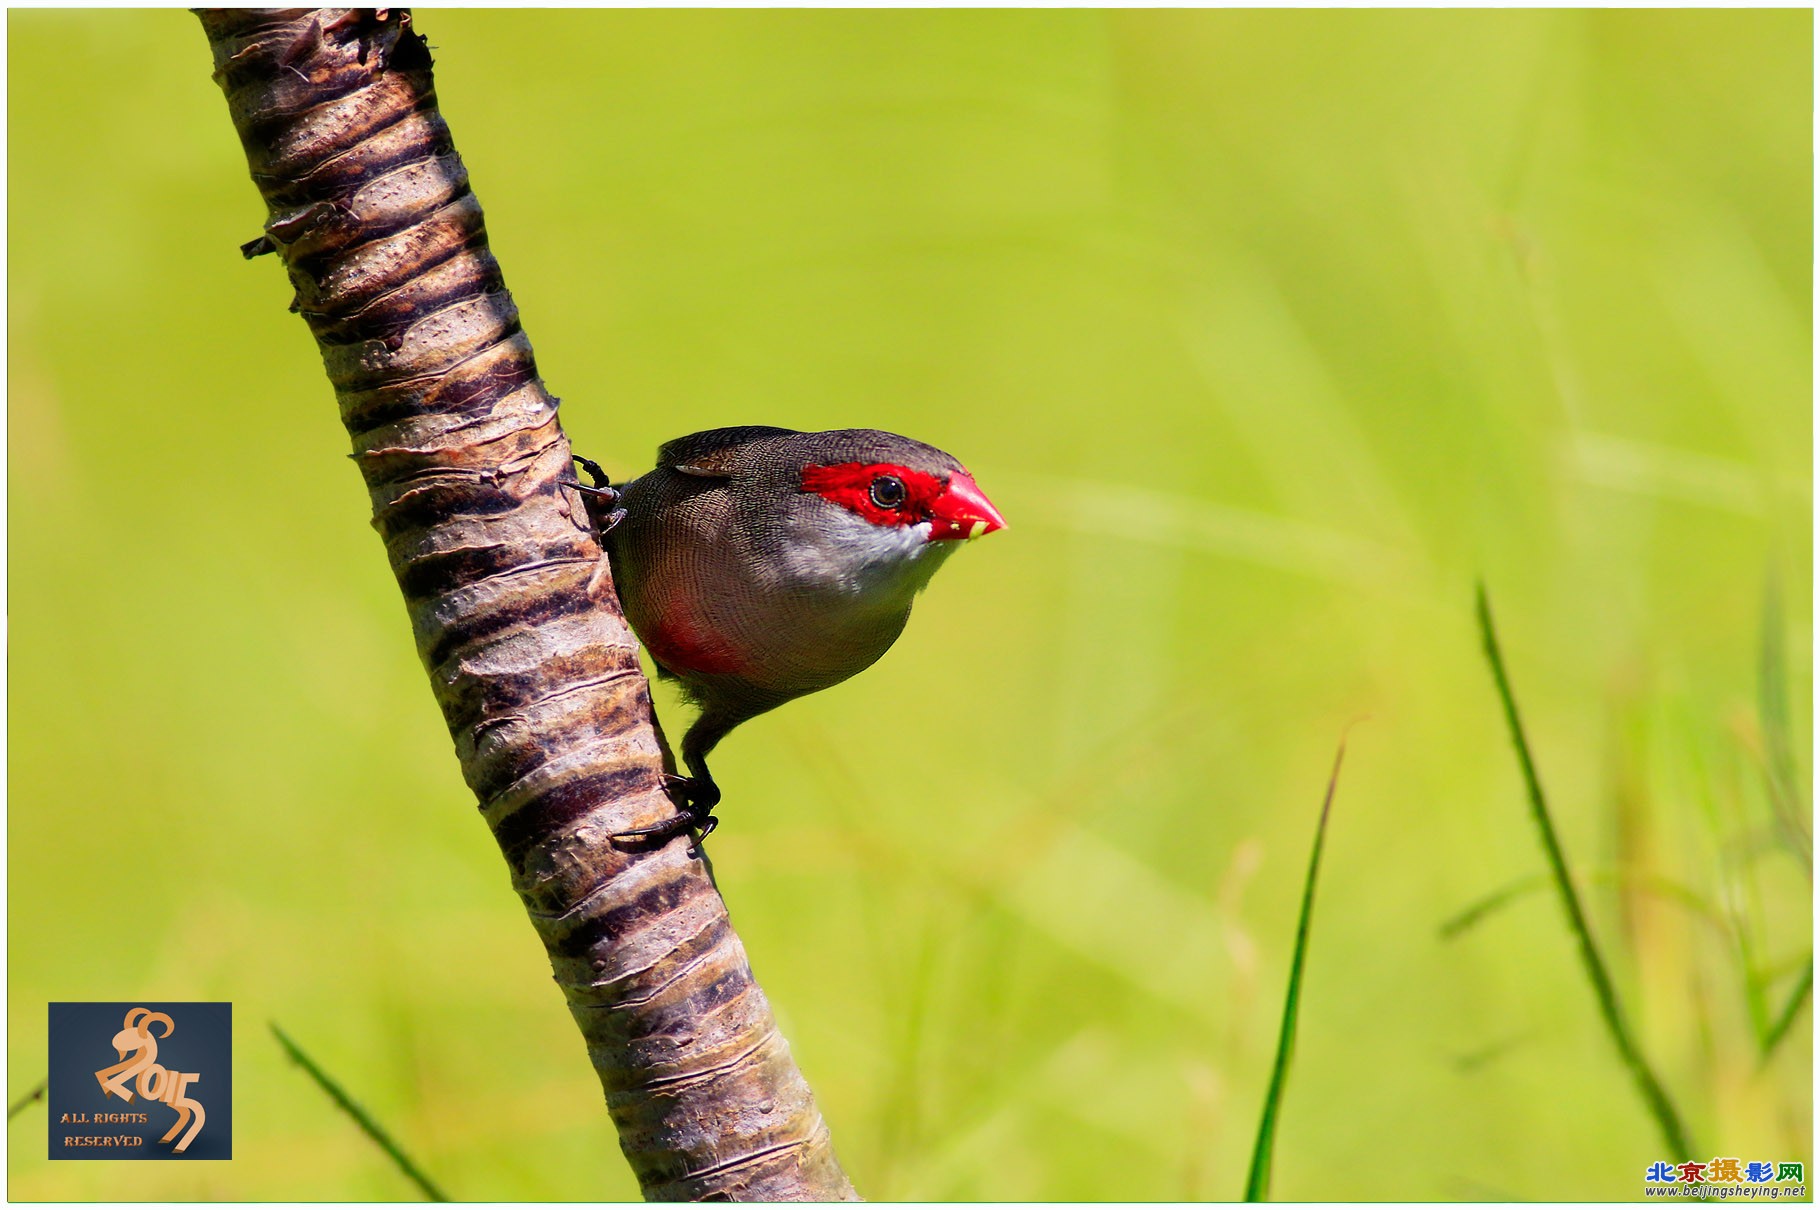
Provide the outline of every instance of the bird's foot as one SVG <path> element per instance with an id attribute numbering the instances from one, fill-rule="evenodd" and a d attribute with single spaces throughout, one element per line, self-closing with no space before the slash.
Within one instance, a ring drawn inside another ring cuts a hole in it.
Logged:
<path id="1" fill-rule="evenodd" d="M 575 454 L 573 461 L 586 471 L 592 481 L 592 485 L 585 485 L 576 480 L 564 480 L 565 485 L 571 487 L 583 496 L 589 514 L 594 520 L 602 537 L 625 519 L 626 510 L 617 506 L 621 494 L 610 485 L 607 474 L 597 462 Z"/>
<path id="2" fill-rule="evenodd" d="M 678 809 L 678 814 L 655 824 L 620 832 L 613 835 L 611 840 L 660 845 L 684 833 L 691 835 L 690 853 L 692 857 L 701 855 L 701 844 L 718 826 L 719 820 L 711 811 L 721 798 L 717 785 L 711 780 L 664 774 L 665 788 Z"/>
<path id="3" fill-rule="evenodd" d="M 578 455 L 572 455 L 572 461 L 588 473 L 592 482 L 592 490 L 597 491 L 612 492 L 608 477 L 601 465 L 591 459 Z"/>

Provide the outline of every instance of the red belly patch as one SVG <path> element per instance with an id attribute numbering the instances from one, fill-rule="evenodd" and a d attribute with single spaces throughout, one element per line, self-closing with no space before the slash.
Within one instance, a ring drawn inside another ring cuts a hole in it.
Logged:
<path id="1" fill-rule="evenodd" d="M 660 624 L 646 639 L 646 648 L 661 665 L 673 673 L 721 674 L 738 672 L 745 664 L 724 640 L 687 620 L 673 620 Z"/>

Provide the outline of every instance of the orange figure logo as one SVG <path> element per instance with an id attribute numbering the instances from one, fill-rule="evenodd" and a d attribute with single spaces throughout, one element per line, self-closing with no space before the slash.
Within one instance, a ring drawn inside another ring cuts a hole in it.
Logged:
<path id="1" fill-rule="evenodd" d="M 94 1073 L 106 1097 L 116 1095 L 129 1104 L 136 1093 L 148 1101 L 165 1103 L 177 1111 L 178 1119 L 160 1141 L 169 1142 L 184 1130 L 183 1136 L 172 1151 L 183 1153 L 200 1131 L 207 1117 L 201 1103 L 187 1095 L 188 1086 L 201 1080 L 200 1074 L 175 1072 L 156 1063 L 157 1038 L 167 1038 L 175 1031 L 171 1016 L 137 1006 L 126 1014 L 124 1025 L 111 1042 L 122 1061 Z M 152 1034 L 152 1025 L 163 1025 L 162 1033 Z"/>

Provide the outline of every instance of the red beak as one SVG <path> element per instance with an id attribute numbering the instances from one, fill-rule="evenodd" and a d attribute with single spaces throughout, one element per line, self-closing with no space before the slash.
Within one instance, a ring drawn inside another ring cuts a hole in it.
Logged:
<path id="1" fill-rule="evenodd" d="M 981 491 L 970 475 L 963 471 L 952 475 L 943 494 L 936 499 L 932 511 L 932 527 L 929 540 L 968 540 L 1007 527 L 1004 518 Z"/>

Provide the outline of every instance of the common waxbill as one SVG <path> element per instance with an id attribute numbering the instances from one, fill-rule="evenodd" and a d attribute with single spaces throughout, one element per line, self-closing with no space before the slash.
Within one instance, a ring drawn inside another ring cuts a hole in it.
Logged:
<path id="1" fill-rule="evenodd" d="M 797 697 L 835 685 L 870 666 L 888 650 L 905 626 L 914 598 L 959 543 L 1004 527 L 1005 521 L 957 459 L 934 447 L 888 432 L 860 428 L 808 433 L 777 427 L 749 426 L 704 431 L 662 445 L 655 470 L 615 489 L 597 465 L 577 458 L 595 481 L 590 510 L 601 530 L 625 616 L 664 676 L 677 679 L 700 711 L 681 744 L 690 776 L 671 779 L 678 817 L 622 835 L 661 839 L 698 828 L 704 837 L 718 822 L 711 813 L 721 796 L 705 760 L 716 744 L 740 723 Z"/>

